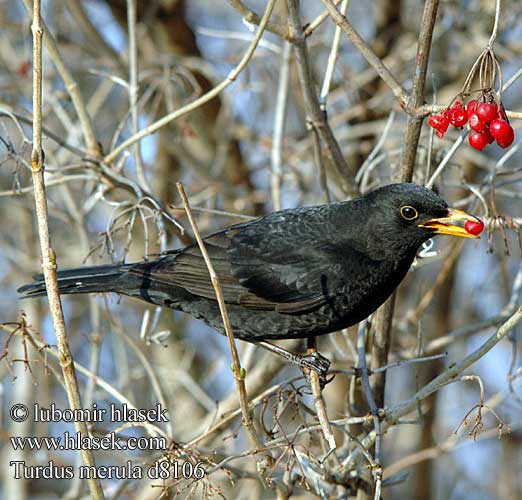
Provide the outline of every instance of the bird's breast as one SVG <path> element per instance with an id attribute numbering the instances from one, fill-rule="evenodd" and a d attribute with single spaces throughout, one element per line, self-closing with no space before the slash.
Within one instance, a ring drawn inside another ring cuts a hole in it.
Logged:
<path id="1" fill-rule="evenodd" d="M 363 320 L 375 311 L 379 306 L 383 304 L 403 280 L 411 265 L 411 260 L 400 260 L 402 261 L 383 262 L 368 272 L 362 271 L 354 279 L 353 275 L 349 277 L 335 294 L 330 298 L 322 309 L 318 312 L 323 318 L 324 323 L 328 322 L 328 330 L 334 331 L 351 326 Z"/>

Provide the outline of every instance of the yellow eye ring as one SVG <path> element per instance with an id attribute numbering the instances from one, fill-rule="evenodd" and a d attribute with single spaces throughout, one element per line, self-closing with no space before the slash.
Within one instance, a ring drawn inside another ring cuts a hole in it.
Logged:
<path id="1" fill-rule="evenodd" d="M 401 207 L 400 210 L 401 215 L 404 219 L 408 220 L 412 220 L 417 219 L 419 215 L 417 210 L 414 207 L 406 205 Z"/>

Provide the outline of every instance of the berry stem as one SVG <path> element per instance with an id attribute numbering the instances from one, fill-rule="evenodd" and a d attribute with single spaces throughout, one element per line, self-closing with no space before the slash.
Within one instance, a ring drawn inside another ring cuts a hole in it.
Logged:
<path id="1" fill-rule="evenodd" d="M 491 51 L 496 38 L 498 32 L 498 28 L 500 12 L 500 0 L 496 0 L 495 11 L 495 17 L 493 29 L 489 40 L 487 48 Z"/>

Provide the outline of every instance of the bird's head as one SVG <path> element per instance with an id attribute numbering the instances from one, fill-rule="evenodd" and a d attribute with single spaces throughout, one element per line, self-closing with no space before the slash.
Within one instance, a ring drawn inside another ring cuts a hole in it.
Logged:
<path id="1" fill-rule="evenodd" d="M 370 226 L 368 245 L 384 251 L 385 254 L 391 255 L 396 252 L 415 252 L 428 239 L 438 234 L 442 234 L 475 239 L 478 235 L 470 234 L 463 226 L 468 220 L 480 224 L 480 220 L 476 217 L 461 210 L 450 208 L 446 202 L 432 190 L 413 183 L 403 183 L 385 186 L 366 195 L 369 202 L 368 222 Z"/>

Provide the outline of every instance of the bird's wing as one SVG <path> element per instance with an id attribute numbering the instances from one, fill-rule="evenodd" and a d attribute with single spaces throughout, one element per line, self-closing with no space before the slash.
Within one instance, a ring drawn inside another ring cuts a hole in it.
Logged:
<path id="1" fill-rule="evenodd" d="M 292 232 L 291 224 L 287 222 L 275 226 L 285 227 L 283 231 L 274 231 L 272 226 L 248 223 L 236 226 L 205 238 L 205 246 L 217 275 L 225 302 L 259 310 L 276 310 L 283 313 L 294 314 L 314 309 L 327 302 L 345 277 L 344 260 L 339 260 L 339 252 L 335 252 L 321 241 L 320 235 L 307 232 L 298 236 Z M 151 280 L 181 287 L 195 295 L 211 299 L 216 298 L 208 270 L 198 246 L 194 245 L 152 262 L 145 268 L 139 265 L 130 272 L 146 273 Z"/>

